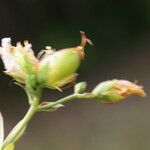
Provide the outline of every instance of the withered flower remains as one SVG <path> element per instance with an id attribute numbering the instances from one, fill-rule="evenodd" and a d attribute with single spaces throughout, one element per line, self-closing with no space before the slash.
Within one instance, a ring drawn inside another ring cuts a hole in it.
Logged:
<path id="1" fill-rule="evenodd" d="M 115 103 L 120 101 L 124 99 L 133 94 L 143 97 L 146 96 L 146 95 L 142 87 L 143 86 L 139 86 L 132 82 L 125 80 L 119 80 L 113 79 L 115 80 L 111 80 L 103 82 L 97 85 L 93 91 L 92 92 L 92 93 L 98 101 L 105 103 Z"/>

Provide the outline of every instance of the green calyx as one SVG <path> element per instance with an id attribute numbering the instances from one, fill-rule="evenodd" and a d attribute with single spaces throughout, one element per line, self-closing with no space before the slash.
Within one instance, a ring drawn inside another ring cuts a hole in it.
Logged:
<path id="1" fill-rule="evenodd" d="M 91 92 L 94 97 L 99 101 L 105 103 L 114 103 L 119 101 L 123 99 L 124 97 L 118 94 L 117 89 L 116 91 L 115 86 L 117 82 L 117 80 L 113 79 L 115 80 L 106 81 L 101 83 L 96 86 L 92 92 Z"/>

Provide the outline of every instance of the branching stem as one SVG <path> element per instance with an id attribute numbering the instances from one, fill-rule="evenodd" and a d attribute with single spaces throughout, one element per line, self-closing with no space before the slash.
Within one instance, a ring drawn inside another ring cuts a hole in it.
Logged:
<path id="1" fill-rule="evenodd" d="M 86 93 L 80 94 L 74 93 L 76 94 L 73 94 L 61 99 L 49 104 L 49 105 L 44 106 L 40 106 L 39 104 L 40 98 L 40 96 L 31 96 L 29 97 L 33 97 L 32 103 L 28 111 L 24 117 L 12 130 L 4 141 L 1 147 L 0 146 L 0 150 L 4 150 L 2 149 L 4 148 L 8 145 L 12 143 L 14 143 L 20 139 L 22 133 L 23 135 L 23 132 L 22 132 L 26 127 L 29 122 L 38 110 L 39 111 L 43 109 L 46 109 L 54 107 L 59 104 L 63 104 L 77 98 L 83 98 L 83 99 L 87 98 L 91 98 L 93 97 L 90 93 Z"/>

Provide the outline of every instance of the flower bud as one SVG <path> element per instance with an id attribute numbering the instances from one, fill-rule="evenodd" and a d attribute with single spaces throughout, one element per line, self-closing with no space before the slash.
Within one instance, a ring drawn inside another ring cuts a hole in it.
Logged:
<path id="1" fill-rule="evenodd" d="M 32 48 L 31 50 L 32 45 L 27 42 L 29 41 L 25 41 L 24 44 L 24 46 L 21 45 L 21 43 L 17 43 L 17 45 L 16 46 L 12 46 L 11 43 L 11 39 L 9 38 L 3 38 L 1 42 L 0 52 L 1 58 L 4 64 L 6 70 L 5 73 L 11 76 L 17 81 L 21 83 L 25 83 L 25 78 L 26 80 L 27 75 L 32 74 L 33 74 L 36 72 L 37 72 L 38 61 L 34 55 Z"/>
<path id="2" fill-rule="evenodd" d="M 74 90 L 75 93 L 77 93 L 81 94 L 85 92 L 87 85 L 87 83 L 85 82 L 81 82 L 77 84 L 76 83 Z"/>
<path id="3" fill-rule="evenodd" d="M 82 59 L 84 59 L 84 48 L 87 42 L 91 44 L 92 44 L 90 40 L 86 38 L 85 33 L 83 32 L 81 32 L 82 40 L 81 45 L 76 47 L 63 49 L 55 52 L 50 49 L 46 50 L 44 54 L 41 56 L 40 61 L 40 69 L 39 81 L 43 83 L 43 87 L 44 86 L 51 88 L 57 89 L 75 80 L 77 75 L 76 72 L 80 65 Z"/>
<path id="4" fill-rule="evenodd" d="M 124 99 L 133 94 L 137 94 L 136 95 L 144 97 L 146 95 L 144 91 L 141 86 L 136 85 L 136 84 L 126 80 L 109 80 L 111 81 L 106 81 L 101 83 L 96 86 L 96 88 L 92 91 L 92 95 L 95 96 L 96 99 L 101 102 L 106 103 L 115 103 L 121 101 L 123 99 Z"/>

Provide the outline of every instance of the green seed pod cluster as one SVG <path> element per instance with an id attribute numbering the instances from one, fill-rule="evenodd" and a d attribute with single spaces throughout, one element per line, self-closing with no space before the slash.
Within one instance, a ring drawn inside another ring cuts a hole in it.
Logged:
<path id="1" fill-rule="evenodd" d="M 40 82 L 42 82 L 44 86 L 51 88 L 58 89 L 63 86 L 74 81 L 75 80 L 77 75 L 76 72 L 80 65 L 82 59 L 83 61 L 84 57 L 84 48 L 87 42 L 90 44 L 92 44 L 92 42 L 88 39 L 86 37 L 84 32 L 81 32 L 82 40 L 81 45 L 76 47 L 63 49 L 61 50 L 56 51 L 56 52 L 49 49 L 41 56 L 40 65 L 40 71 L 39 78 Z"/>

